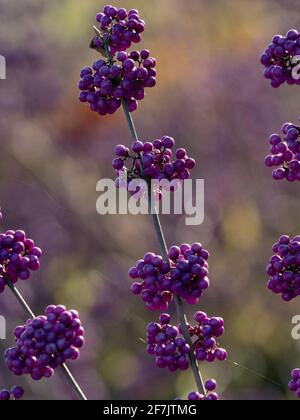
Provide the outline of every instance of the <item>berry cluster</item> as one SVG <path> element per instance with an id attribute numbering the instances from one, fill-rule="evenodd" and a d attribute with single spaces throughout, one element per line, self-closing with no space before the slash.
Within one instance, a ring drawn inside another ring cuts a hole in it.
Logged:
<path id="1" fill-rule="evenodd" d="M 7 276 L 11 282 L 15 284 L 19 280 L 17 279 L 26 280 L 30 278 L 30 271 L 38 270 L 40 266 L 39 260 L 42 255 L 41 249 L 35 246 L 34 241 L 26 237 L 25 232 L 20 230 L 15 231 L 9 230 L 4 233 L 0 234 L 0 294 L 4 291 L 6 285 L 5 276 Z"/>
<path id="2" fill-rule="evenodd" d="M 225 349 L 219 348 L 218 344 L 217 339 L 223 335 L 225 330 L 224 325 L 224 320 L 221 318 L 215 318 L 217 317 L 210 318 L 203 312 L 197 312 L 194 316 L 194 318 L 198 324 L 197 326 L 189 326 L 189 332 L 192 338 L 194 344 L 195 350 L 195 354 L 198 361 L 214 362 L 215 360 L 224 361 L 227 359 L 227 352 Z"/>
<path id="3" fill-rule="evenodd" d="M 68 311 L 64 306 L 60 305 L 56 306 L 52 305 L 47 307 L 44 313 L 46 316 L 39 316 L 32 320 L 28 320 L 25 326 L 17 327 L 15 331 L 16 343 L 16 347 L 8 349 L 5 354 L 5 358 L 7 366 L 15 375 L 30 374 L 33 380 L 38 380 L 52 377 L 55 369 L 69 359 L 74 360 L 78 359 L 80 355 L 79 349 L 84 346 L 84 331 L 77 311 L 73 310 Z"/>
<path id="4" fill-rule="evenodd" d="M 140 295 L 149 310 L 157 310 L 164 311 L 168 309 L 169 305 L 172 300 L 173 296 L 170 290 L 171 286 L 170 269 L 170 264 L 164 261 L 162 257 L 153 253 L 146 253 L 143 259 L 137 261 L 135 267 L 131 268 L 129 272 L 130 278 L 134 280 L 141 279 L 143 282 L 134 282 L 131 287 L 132 294 Z"/>
<path id="5" fill-rule="evenodd" d="M 187 370 L 189 367 L 189 360 L 188 355 L 190 351 L 190 347 L 185 340 L 179 333 L 178 328 L 170 325 L 171 316 L 167 314 L 162 314 L 159 318 L 159 323 L 150 323 L 147 327 L 147 350 L 150 355 L 156 356 L 156 363 L 159 368 L 163 368 L 167 367 L 172 373 L 178 370 Z"/>
<path id="6" fill-rule="evenodd" d="M 145 22 L 140 19 L 139 12 L 135 9 L 127 10 L 123 8 L 119 8 L 108 5 L 104 7 L 103 12 L 97 14 L 96 19 L 99 24 L 100 32 L 92 41 L 92 47 L 99 49 L 104 49 L 106 45 L 109 49 L 112 56 L 118 51 L 124 51 L 131 47 L 132 43 L 139 43 L 141 40 L 141 33 L 143 33 L 145 29 Z"/>
<path id="7" fill-rule="evenodd" d="M 300 144 L 299 140 L 300 136 L 300 127 L 296 126 L 291 123 L 285 123 L 282 128 L 283 138 L 278 134 L 271 135 L 269 139 L 271 154 L 265 158 L 265 165 L 268 167 L 280 167 L 273 171 L 273 179 L 278 180 L 285 179 L 291 182 L 300 180 Z"/>
<path id="8" fill-rule="evenodd" d="M 209 257 L 209 252 L 203 248 L 200 243 L 194 243 L 193 245 L 183 244 L 179 247 L 175 246 L 171 247 L 168 254 L 171 262 L 171 277 L 172 281 L 171 290 L 172 292 L 188 302 L 190 304 L 197 304 L 204 290 L 208 289 L 210 283 L 208 277 L 208 272 L 209 266 L 207 261 Z"/>
<path id="9" fill-rule="evenodd" d="M 300 33 L 296 30 L 291 30 L 284 36 L 278 35 L 274 36 L 271 45 L 270 43 L 261 57 L 261 62 L 265 67 L 265 73 L 264 71 L 265 78 L 270 80 L 272 87 L 277 88 L 286 82 L 291 85 L 296 84 L 300 85 L 300 79 L 293 74 L 293 68 L 300 63 L 294 57 L 300 55 Z"/>
<path id="10" fill-rule="evenodd" d="M 18 386 L 14 386 L 10 391 L 6 390 L 1 390 L 0 393 L 0 401 L 11 400 L 11 399 L 16 400 L 23 398 L 24 392 L 23 388 L 22 388 Z"/>
<path id="11" fill-rule="evenodd" d="M 289 382 L 288 387 L 290 391 L 295 392 L 296 396 L 300 399 L 300 369 L 298 368 L 296 369 L 294 369 L 291 373 L 292 380 Z"/>
<path id="12" fill-rule="evenodd" d="M 140 52 L 134 51 L 128 54 L 125 52 L 119 52 L 117 56 L 117 60 L 105 60 L 101 59 L 93 63 L 93 68 L 87 67 L 83 68 L 80 75 L 81 79 L 79 83 L 79 88 L 81 92 L 79 96 L 79 100 L 84 103 L 88 103 L 92 111 L 97 112 L 101 115 L 113 114 L 118 110 L 121 105 L 121 100 L 125 101 L 130 112 L 134 112 L 138 106 L 138 101 L 143 100 L 145 96 L 145 88 L 152 88 L 156 86 L 156 69 L 155 71 L 156 62 L 155 58 L 150 57 L 150 53 L 147 49 Z"/>
<path id="13" fill-rule="evenodd" d="M 170 248 L 168 255 L 170 259 L 167 263 L 162 257 L 153 253 L 146 253 L 143 259 L 137 261 L 135 267 L 131 268 L 129 272 L 130 278 L 134 280 L 140 279 L 143 282 L 134 282 L 131 287 L 132 294 L 141 295 L 142 300 L 146 303 L 147 308 L 151 310 L 159 310 L 163 311 L 167 309 L 171 301 L 174 294 L 184 299 L 190 304 L 197 304 L 204 290 L 209 287 L 208 272 L 208 265 L 207 260 L 209 256 L 208 251 L 204 250 L 200 243 L 195 243 L 191 246 L 185 243 L 179 247 L 174 246 Z"/>
<path id="14" fill-rule="evenodd" d="M 123 186 L 123 175 L 126 174 L 126 187 L 128 190 L 129 184 L 132 180 L 139 179 L 163 181 L 163 180 L 170 181 L 182 181 L 190 177 L 190 172 L 196 165 L 195 160 L 187 156 L 186 150 L 182 149 L 178 149 L 174 151 L 175 143 L 174 139 L 168 136 L 165 136 L 152 142 L 144 142 L 139 141 L 135 142 L 131 145 L 131 150 L 123 145 L 116 146 L 115 151 L 116 157 L 113 162 L 113 166 L 119 176 L 116 181 L 117 186 Z M 165 184 L 164 188 L 172 190 L 176 189 L 176 184 L 174 182 Z M 134 193 L 139 191 L 134 189 Z"/>
<path id="15" fill-rule="evenodd" d="M 219 400 L 219 396 L 215 391 L 217 387 L 217 383 L 214 379 L 210 379 L 205 382 L 206 395 L 203 395 L 197 392 L 191 392 L 188 396 L 188 400 L 193 401 L 204 401 L 202 400 L 214 401 Z"/>
<path id="16" fill-rule="evenodd" d="M 297 236 L 292 239 L 285 235 L 280 237 L 278 242 L 274 244 L 272 249 L 275 254 L 270 259 L 269 264 L 267 267 L 267 273 L 269 277 L 268 285 L 268 289 L 277 294 L 281 294 L 283 301 L 290 301 L 300 295 L 300 236 Z"/>

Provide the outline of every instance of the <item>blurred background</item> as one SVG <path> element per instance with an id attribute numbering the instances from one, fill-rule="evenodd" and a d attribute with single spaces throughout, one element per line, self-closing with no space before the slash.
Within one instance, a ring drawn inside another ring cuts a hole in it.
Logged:
<path id="1" fill-rule="evenodd" d="M 168 245 L 200 241 L 211 251 L 210 268 L 211 287 L 197 307 L 186 308 L 190 316 L 200 308 L 212 316 L 224 316 L 227 329 L 222 342 L 231 355 L 228 362 L 201 366 L 205 378 L 216 377 L 223 399 L 286 399 L 294 396 L 286 391 L 291 369 L 300 365 L 300 343 L 291 339 L 291 318 L 300 312 L 299 301 L 284 304 L 279 297 L 267 291 L 265 269 L 272 245 L 281 234 L 300 234 L 299 185 L 272 181 L 270 170 L 264 167 L 263 160 L 268 151 L 268 135 L 279 131 L 282 123 L 287 121 L 298 122 L 300 102 L 298 88 L 286 86 L 274 91 L 263 77 L 259 56 L 275 33 L 284 33 L 292 27 L 299 29 L 299 2 L 295 0 L 218 0 L 163 0 L 141 1 L 115 0 L 114 6 L 139 9 L 148 26 L 140 48 L 149 48 L 158 61 L 158 87 L 150 90 L 134 116 L 141 140 L 149 140 L 169 134 L 199 162 L 192 177 L 206 179 L 205 223 L 197 227 L 185 227 L 184 217 L 163 216 L 162 220 Z M 23 228 L 43 249 L 42 269 L 26 284 L 18 284 L 36 313 L 42 313 L 48 303 L 61 303 L 79 310 L 86 329 L 87 344 L 79 361 L 69 365 L 90 399 L 173 399 L 195 389 L 191 372 L 172 374 L 157 368 L 141 340 L 145 335 L 145 323 L 158 318 L 158 313 L 148 313 L 139 299 L 130 294 L 127 270 L 147 251 L 160 251 L 148 216 L 99 216 L 96 212 L 96 184 L 99 179 L 113 177 L 111 164 L 114 146 L 119 143 L 130 144 L 130 138 L 122 112 L 104 118 L 92 113 L 77 100 L 80 69 L 94 61 L 98 55 L 88 48 L 96 15 L 106 3 L 102 1 L 58 0 L 0 0 L 0 53 L 7 59 L 7 80 L 0 80 L 0 203 L 4 215 L 1 230 Z M 57 372 L 52 380 L 36 383 L 29 379 L 12 377 L 0 358 L 0 389 L 16 384 L 26 387 L 26 399 L 67 399 L 75 397 L 63 378 Z M 16 325 L 24 323 L 24 314 L 7 289 L 0 297 L 0 313 L 7 317 L 7 341 L 0 341 L 0 351 L 14 344 L 13 331 Z"/>

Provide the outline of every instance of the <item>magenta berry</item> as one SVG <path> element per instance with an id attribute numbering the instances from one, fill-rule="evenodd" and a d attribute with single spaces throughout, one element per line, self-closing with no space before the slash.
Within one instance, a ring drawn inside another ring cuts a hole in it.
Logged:
<path id="1" fill-rule="evenodd" d="M 298 367 L 291 372 L 291 380 L 288 385 L 289 390 L 295 393 L 296 397 L 300 399 L 300 370 Z"/>
<path id="2" fill-rule="evenodd" d="M 35 271 L 39 269 L 40 265 L 40 258 L 42 255 L 42 251 L 37 247 L 31 239 L 27 238 L 25 232 L 21 230 L 14 231 L 10 230 L 5 233 L 0 234 L 0 294 L 4 291 L 6 285 L 5 276 L 14 284 L 19 280 L 28 280 L 30 276 L 31 271 Z"/>
<path id="3" fill-rule="evenodd" d="M 62 305 L 50 306 L 45 310 L 44 315 L 28 321 L 24 326 L 20 326 L 15 329 L 16 347 L 8 349 L 5 353 L 5 358 L 7 366 L 15 375 L 30 374 L 33 380 L 38 380 L 52 377 L 55 369 L 69 359 L 74 360 L 78 359 L 80 355 L 79 349 L 84 346 L 84 330 L 81 325 L 77 311 L 69 311 Z"/>
<path id="4" fill-rule="evenodd" d="M 273 245 L 273 250 L 274 254 L 270 259 L 269 264 L 267 267 L 267 273 L 269 277 L 268 285 L 268 289 L 276 294 L 280 294 L 284 301 L 290 301 L 300 295 L 300 236 L 297 236 L 292 239 L 285 235 L 280 237 L 278 242 Z"/>
<path id="5" fill-rule="evenodd" d="M 300 180 L 300 127 L 296 126 L 291 123 L 285 123 L 282 128 L 283 136 L 276 134 L 272 134 L 269 139 L 270 147 L 270 154 L 265 159 L 265 165 L 268 167 L 277 167 L 273 171 L 273 178 L 276 180 L 280 180 L 284 179 L 291 182 Z"/>
<path id="6" fill-rule="evenodd" d="M 261 56 L 261 63 L 264 65 L 265 69 L 264 75 L 266 79 L 270 80 L 272 87 L 277 88 L 281 86 L 282 84 L 287 83 L 291 85 L 300 84 L 300 80 L 294 77 L 293 72 L 294 67 L 300 62 L 294 61 L 294 57 L 300 55 L 300 33 L 296 30 L 291 30 L 284 36 L 278 35 L 274 36 L 272 41 Z"/>
<path id="7" fill-rule="evenodd" d="M 96 112 L 100 115 L 114 114 L 121 107 L 121 100 L 124 100 L 127 105 L 130 112 L 134 112 L 138 106 L 138 101 L 144 100 L 146 88 L 153 88 L 156 84 L 156 60 L 153 58 L 143 59 L 139 51 L 134 51 L 128 54 L 124 52 L 118 54 L 114 61 L 101 59 L 93 63 L 93 68 L 86 67 L 82 69 L 80 76 L 79 88 L 81 92 L 79 96 L 79 102 L 88 103 L 92 111 Z"/>

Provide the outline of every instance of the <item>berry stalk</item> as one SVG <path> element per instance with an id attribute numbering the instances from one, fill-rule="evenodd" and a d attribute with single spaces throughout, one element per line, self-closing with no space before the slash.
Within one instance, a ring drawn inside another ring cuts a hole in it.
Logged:
<path id="1" fill-rule="evenodd" d="M 183 302 L 179 296 L 175 296 L 175 304 L 177 312 L 182 329 L 183 335 L 185 339 L 190 346 L 191 350 L 189 354 L 189 357 L 192 370 L 197 387 L 200 394 L 204 394 L 206 393 L 204 384 L 198 365 L 194 352 L 194 348 L 188 329 L 187 323 L 187 319 L 185 314 Z M 153 223 L 158 240 L 160 245 L 161 251 L 165 261 L 169 260 L 166 241 L 164 235 L 160 220 L 155 203 L 153 196 L 153 192 L 151 186 L 151 182 L 148 182 L 149 209 L 152 216 Z M 127 123 L 133 140 L 135 142 L 139 140 L 135 126 L 131 115 L 129 111 L 127 103 L 123 100 L 122 104 Z"/>
<path id="2" fill-rule="evenodd" d="M 9 276 L 5 276 L 5 281 L 7 285 L 22 307 L 27 315 L 31 318 L 29 319 L 34 319 L 35 317 L 34 313 L 33 312 L 22 295 L 8 277 Z M 61 369 L 64 375 L 72 388 L 73 388 L 77 395 L 80 400 L 88 401 L 84 393 L 70 371 L 66 364 L 61 365 Z"/>

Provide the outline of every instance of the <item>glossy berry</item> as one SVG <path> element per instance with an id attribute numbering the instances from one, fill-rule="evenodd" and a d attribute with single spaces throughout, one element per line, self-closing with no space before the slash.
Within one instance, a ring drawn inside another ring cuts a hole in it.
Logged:
<path id="1" fill-rule="evenodd" d="M 284 179 L 291 182 L 300 180 L 300 127 L 297 126 L 291 123 L 285 123 L 282 128 L 283 135 L 276 134 L 272 134 L 269 139 L 270 147 L 270 154 L 265 159 L 265 165 L 268 167 L 277 167 L 273 171 L 273 178 L 276 180 L 282 180 Z"/>
<path id="2" fill-rule="evenodd" d="M 99 25 L 100 34 L 93 38 L 91 47 L 100 51 L 106 47 L 109 49 L 111 55 L 114 56 L 117 51 L 125 51 L 131 47 L 132 43 L 139 43 L 141 40 L 141 35 L 145 29 L 145 22 L 141 19 L 137 10 L 133 9 L 128 11 L 123 8 L 117 8 L 109 5 L 104 7 L 103 12 L 97 14 L 96 19 Z"/>
<path id="3" fill-rule="evenodd" d="M 10 391 L 6 390 L 1 390 L 0 393 L 0 401 L 9 400 L 13 399 L 14 400 L 18 400 L 22 398 L 24 394 L 24 389 L 18 386 L 14 386 Z"/>
<path id="4" fill-rule="evenodd" d="M 159 323 L 150 323 L 147 327 L 147 350 L 149 354 L 156 357 L 156 363 L 159 368 L 167 368 L 172 372 L 179 370 L 187 370 L 189 366 L 189 360 L 188 356 L 190 349 L 189 345 L 187 344 L 185 340 L 179 332 L 178 328 L 169 324 L 170 320 L 170 316 L 166 314 L 161 315 Z"/>
<path id="5" fill-rule="evenodd" d="M 267 273 L 269 277 L 268 285 L 268 289 L 277 294 L 280 294 L 283 300 L 288 302 L 300 295 L 300 236 L 297 236 L 292 239 L 285 235 L 280 237 L 278 242 L 273 245 L 273 250 L 274 254 L 270 259 L 267 269 Z"/>
<path id="6" fill-rule="evenodd" d="M 294 369 L 291 373 L 291 380 L 288 385 L 289 390 L 295 393 L 296 396 L 299 400 L 300 398 L 300 369 L 298 368 L 296 369 Z"/>
<path id="7" fill-rule="evenodd" d="M 53 305 L 46 308 L 44 315 L 28 321 L 24 326 L 19 326 L 15 330 L 16 347 L 8 349 L 5 353 L 5 360 L 8 367 L 15 375 L 29 374 L 35 380 L 52 377 L 55 369 L 69 359 L 74 360 L 78 359 L 80 355 L 79 349 L 84 346 L 84 331 L 80 321 L 78 312 L 74 310 L 68 311 L 64 306 L 60 305 L 56 306 Z M 18 394 L 18 389 L 14 391 Z"/>
<path id="8" fill-rule="evenodd" d="M 118 177 L 115 184 L 119 187 L 123 187 L 128 189 L 130 193 L 138 197 L 143 194 L 148 193 L 146 182 L 138 182 L 138 180 L 149 181 L 153 180 L 157 181 L 157 185 L 152 186 L 157 199 L 161 198 L 164 190 L 173 191 L 177 189 L 180 183 L 190 177 L 190 172 L 196 165 L 196 161 L 188 156 L 184 149 L 175 149 L 175 143 L 174 139 L 168 136 L 164 136 L 159 139 L 157 139 L 152 142 L 134 142 L 129 149 L 122 145 L 118 145 L 115 150 L 116 158 L 112 163 Z"/>
<path id="9" fill-rule="evenodd" d="M 35 271 L 39 269 L 40 265 L 40 257 L 42 256 L 42 252 L 40 248 L 36 247 L 34 242 L 26 236 L 25 232 L 21 230 L 13 231 L 14 230 L 9 230 L 4 233 L 0 234 L 0 294 L 4 291 L 6 285 L 5 276 L 14 284 L 19 280 L 28 280 L 30 277 L 31 271 Z"/>
<path id="10" fill-rule="evenodd" d="M 300 80 L 298 76 L 297 68 L 294 68 L 300 63 L 296 56 L 300 56 L 300 33 L 296 30 L 291 30 L 285 35 L 287 36 L 275 35 L 272 41 L 261 56 L 261 62 L 265 68 L 264 77 L 270 81 L 272 87 L 277 88 L 286 82 L 291 85 L 300 84 Z"/>
<path id="11" fill-rule="evenodd" d="M 210 401 L 214 401 L 219 400 L 219 395 L 212 391 L 215 391 L 217 387 L 217 382 L 213 379 L 209 379 L 211 380 L 206 381 L 205 385 L 206 393 L 207 394 L 203 395 L 197 392 L 191 392 L 188 396 L 188 400 L 193 401 L 203 401 L 205 400 Z"/>
<path id="12" fill-rule="evenodd" d="M 121 101 L 124 100 L 127 105 L 130 112 L 134 112 L 138 107 L 138 101 L 144 100 L 145 94 L 145 89 L 156 87 L 156 60 L 153 58 L 143 59 L 142 52 L 134 51 L 129 54 L 123 52 L 118 54 L 114 61 L 101 59 L 93 63 L 92 68 L 88 67 L 82 69 L 80 76 L 79 86 L 80 92 L 79 98 L 80 102 L 87 103 L 92 111 L 96 112 L 100 115 L 114 114 L 121 107 Z"/>

